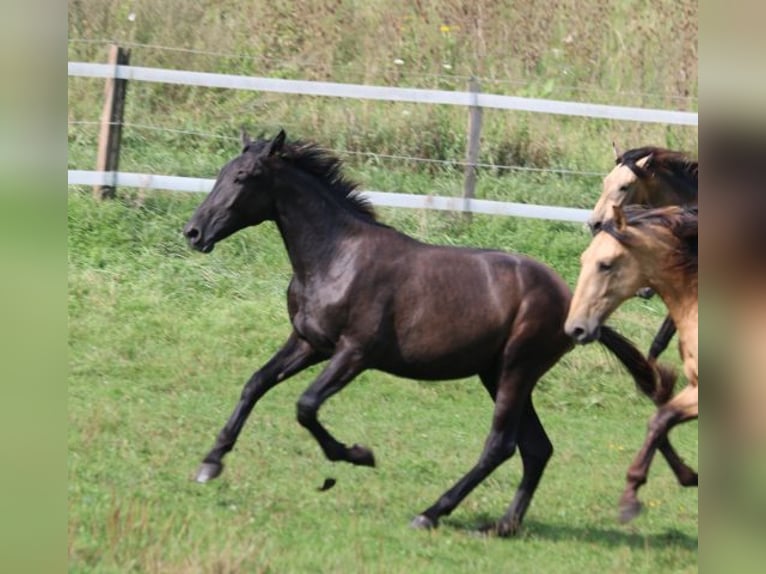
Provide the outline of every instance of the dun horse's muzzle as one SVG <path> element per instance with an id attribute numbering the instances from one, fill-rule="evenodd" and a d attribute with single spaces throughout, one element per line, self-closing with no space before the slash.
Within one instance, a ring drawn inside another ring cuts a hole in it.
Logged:
<path id="1" fill-rule="evenodd" d="M 565 331 L 577 344 L 586 344 L 599 339 L 600 335 L 600 328 L 598 325 L 594 328 L 589 328 L 584 324 L 580 322 L 574 322 L 570 323 L 568 321 L 565 327 Z"/>

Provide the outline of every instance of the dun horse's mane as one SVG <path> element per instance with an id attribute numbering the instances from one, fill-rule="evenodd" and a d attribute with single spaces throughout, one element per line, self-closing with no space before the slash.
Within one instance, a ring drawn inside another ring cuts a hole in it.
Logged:
<path id="1" fill-rule="evenodd" d="M 332 195 L 367 220 L 376 221 L 376 215 L 370 202 L 359 195 L 357 190 L 358 184 L 346 178 L 342 171 L 343 165 L 342 160 L 327 150 L 313 143 L 296 140 L 285 145 L 281 157 L 297 168 L 308 173 L 323 182 Z"/>
<path id="2" fill-rule="evenodd" d="M 629 246 L 635 242 L 635 238 L 628 232 L 627 228 L 638 228 L 647 234 L 656 235 L 659 229 L 666 229 L 676 240 L 676 247 L 672 254 L 672 260 L 667 262 L 669 266 L 681 270 L 685 273 L 696 275 L 698 270 L 698 207 L 696 205 L 687 207 L 671 206 L 651 209 L 647 209 L 640 206 L 626 206 L 623 211 L 625 217 L 626 229 L 619 230 L 614 219 L 606 220 L 601 229 L 625 245 Z"/>
<path id="3" fill-rule="evenodd" d="M 687 153 L 653 146 L 646 146 L 629 150 L 617 157 L 616 164 L 628 166 L 638 177 L 645 177 L 649 175 L 655 175 L 664 179 L 674 188 L 683 191 L 696 201 L 698 185 L 698 161 L 691 158 Z M 639 168 L 635 163 L 648 155 L 652 156 L 651 161 L 645 169 Z"/>

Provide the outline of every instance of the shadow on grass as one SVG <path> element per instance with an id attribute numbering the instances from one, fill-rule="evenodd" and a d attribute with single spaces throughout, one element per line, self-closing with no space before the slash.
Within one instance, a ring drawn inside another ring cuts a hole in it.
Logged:
<path id="1" fill-rule="evenodd" d="M 658 549 L 677 548 L 693 551 L 698 550 L 698 537 L 690 536 L 675 529 L 669 529 L 662 533 L 645 535 L 625 528 L 607 528 L 576 526 L 545 523 L 533 520 L 524 521 L 520 534 L 511 538 L 524 539 L 541 539 L 554 542 L 569 541 L 585 542 L 611 548 L 628 546 L 635 549 L 652 548 Z M 465 531 L 473 535 L 505 540 L 496 536 L 492 528 L 494 518 L 484 514 L 464 519 L 452 518 L 443 520 L 443 526 Z"/>

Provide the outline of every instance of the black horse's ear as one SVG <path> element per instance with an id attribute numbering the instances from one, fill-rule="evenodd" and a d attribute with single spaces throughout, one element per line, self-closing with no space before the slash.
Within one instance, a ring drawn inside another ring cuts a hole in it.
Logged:
<path id="1" fill-rule="evenodd" d="M 243 149 L 248 147 L 252 142 L 252 140 L 243 125 L 240 130 L 240 138 Z"/>
<path id="2" fill-rule="evenodd" d="M 279 133 L 275 137 L 270 144 L 267 155 L 271 156 L 281 152 L 285 142 L 286 136 L 284 129 L 281 129 Z"/>

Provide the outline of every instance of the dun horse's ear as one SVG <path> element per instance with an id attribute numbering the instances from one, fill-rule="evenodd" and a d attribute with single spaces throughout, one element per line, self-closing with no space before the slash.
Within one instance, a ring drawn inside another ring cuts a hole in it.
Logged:
<path id="1" fill-rule="evenodd" d="M 650 170 L 654 157 L 654 153 L 651 153 L 636 162 L 637 166 L 645 170 Z"/>
<path id="2" fill-rule="evenodd" d="M 240 130 L 240 138 L 243 149 L 250 145 L 252 142 L 252 140 L 243 126 Z"/>
<path id="3" fill-rule="evenodd" d="M 626 226 L 626 219 L 622 207 L 619 205 L 613 205 L 614 219 L 614 224 L 617 231 L 621 232 L 625 230 Z"/>
<path id="4" fill-rule="evenodd" d="M 613 140 L 612 145 L 615 157 L 615 161 L 618 162 L 620 161 L 621 153 L 616 143 Z"/>
<path id="5" fill-rule="evenodd" d="M 268 156 L 271 156 L 280 152 L 281 152 L 285 142 L 286 136 L 284 129 L 281 129 L 279 133 L 275 137 L 272 141 L 269 147 Z"/>

